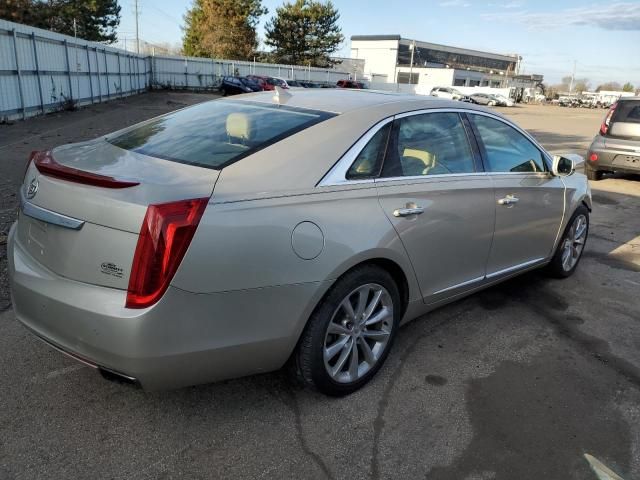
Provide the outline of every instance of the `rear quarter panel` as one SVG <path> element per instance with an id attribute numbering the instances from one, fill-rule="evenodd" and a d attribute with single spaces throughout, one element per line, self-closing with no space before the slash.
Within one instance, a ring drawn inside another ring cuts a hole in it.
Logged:
<path id="1" fill-rule="evenodd" d="M 372 183 L 358 186 L 322 188 L 314 188 L 303 194 L 228 203 L 214 203 L 210 204 L 205 212 L 191 245 L 172 283 L 179 288 L 195 293 L 208 293 L 325 281 L 335 279 L 351 267 L 367 259 L 382 258 L 392 260 L 402 268 L 408 281 L 411 299 L 420 298 L 412 268 L 397 234 L 379 206 L 375 187 Z M 310 239 L 318 245 L 320 241 L 321 252 L 313 259 L 304 259 L 297 255 L 292 245 L 292 235 L 295 227 L 302 222 L 313 222 L 322 232 L 322 240 Z"/>

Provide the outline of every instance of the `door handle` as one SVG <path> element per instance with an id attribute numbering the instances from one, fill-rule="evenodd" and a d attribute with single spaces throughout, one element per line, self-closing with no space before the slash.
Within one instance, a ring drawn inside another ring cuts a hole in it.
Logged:
<path id="1" fill-rule="evenodd" d="M 407 206 L 407 207 L 394 210 L 393 215 L 396 217 L 406 217 L 412 215 L 418 215 L 423 213 L 424 212 L 424 208 L 419 206 Z"/>
<path id="2" fill-rule="evenodd" d="M 508 195 L 504 198 L 502 198 L 498 200 L 498 204 L 501 205 L 512 205 L 518 203 L 519 199 L 513 195 Z"/>

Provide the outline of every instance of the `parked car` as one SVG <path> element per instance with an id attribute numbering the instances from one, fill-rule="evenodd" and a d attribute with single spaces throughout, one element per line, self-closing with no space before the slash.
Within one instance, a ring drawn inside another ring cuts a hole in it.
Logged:
<path id="1" fill-rule="evenodd" d="M 500 106 L 510 107 L 514 106 L 514 104 L 513 100 L 500 94 L 492 94 L 492 95 L 497 101 L 497 105 Z"/>
<path id="2" fill-rule="evenodd" d="M 601 180 L 604 172 L 615 172 L 640 173 L 640 97 L 623 97 L 612 105 L 608 111 L 598 133 L 593 140 L 588 153 L 586 167 L 587 176 L 591 180 Z"/>
<path id="3" fill-rule="evenodd" d="M 329 395 L 347 395 L 366 384 L 384 364 L 400 325 L 444 304 L 534 268 L 545 267 L 552 276 L 568 277 L 576 270 L 588 233 L 591 198 L 587 178 L 574 169 L 583 160 L 577 156 L 550 156 L 533 137 L 506 118 L 478 106 L 434 98 L 339 89 L 324 92 L 297 90 L 287 96 L 285 109 L 270 92 L 203 102 L 93 140 L 32 153 L 20 191 L 21 211 L 8 236 L 8 266 L 13 305 L 17 319 L 46 343 L 103 372 L 152 389 L 190 385 L 278 369 L 288 361 L 303 383 Z"/>
<path id="4" fill-rule="evenodd" d="M 321 88 L 321 86 L 319 83 L 310 81 L 299 81 L 299 82 L 303 87 L 308 88 Z"/>
<path id="5" fill-rule="evenodd" d="M 224 76 L 219 89 L 223 96 L 233 95 L 261 91 L 264 89 L 259 84 L 245 77 Z"/>
<path id="6" fill-rule="evenodd" d="M 465 96 L 461 92 L 456 89 L 449 87 L 435 87 L 431 90 L 430 95 L 435 97 L 452 100 L 460 100 Z"/>
<path id="7" fill-rule="evenodd" d="M 295 80 L 286 80 L 286 82 L 290 89 L 291 88 L 305 88 L 302 82 L 303 81 Z"/>
<path id="8" fill-rule="evenodd" d="M 336 87 L 341 88 L 362 89 L 364 88 L 364 84 L 361 82 L 359 82 L 351 80 L 347 80 L 341 79 L 343 80 L 338 80 L 336 83 Z"/>
<path id="9" fill-rule="evenodd" d="M 263 90 L 268 91 L 274 90 L 276 86 L 285 89 L 289 88 L 288 84 L 282 79 L 274 77 L 255 75 L 249 75 L 245 77 L 259 84 Z"/>
<path id="10" fill-rule="evenodd" d="M 481 105 L 491 106 L 495 106 L 500 104 L 501 102 L 498 98 L 491 94 L 481 93 L 474 93 L 469 97 L 473 103 Z"/>

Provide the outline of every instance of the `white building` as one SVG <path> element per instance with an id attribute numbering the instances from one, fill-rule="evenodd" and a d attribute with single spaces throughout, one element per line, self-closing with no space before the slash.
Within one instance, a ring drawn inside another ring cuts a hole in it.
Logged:
<path id="1" fill-rule="evenodd" d="M 351 37 L 351 58 L 365 60 L 364 75 L 373 83 L 393 83 L 435 86 L 484 87 L 504 88 L 512 86 L 522 88 L 533 87 L 542 82 L 542 76 L 538 75 L 518 76 L 519 64 L 522 58 L 516 54 L 505 55 L 442 45 L 403 38 L 399 35 L 357 35 Z"/>

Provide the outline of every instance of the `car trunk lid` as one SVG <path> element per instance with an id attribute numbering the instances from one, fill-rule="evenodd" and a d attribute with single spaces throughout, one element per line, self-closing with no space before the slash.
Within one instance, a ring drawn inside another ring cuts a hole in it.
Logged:
<path id="1" fill-rule="evenodd" d="M 119 148 L 102 139 L 59 147 L 48 153 L 49 160 L 34 161 L 28 167 L 20 194 L 22 203 L 18 226 L 18 240 L 34 259 L 54 273 L 73 280 L 122 289 L 127 289 L 130 270 L 141 226 L 149 205 L 166 203 L 186 199 L 207 197 L 211 195 L 219 174 L 217 170 L 167 161 Z"/>

